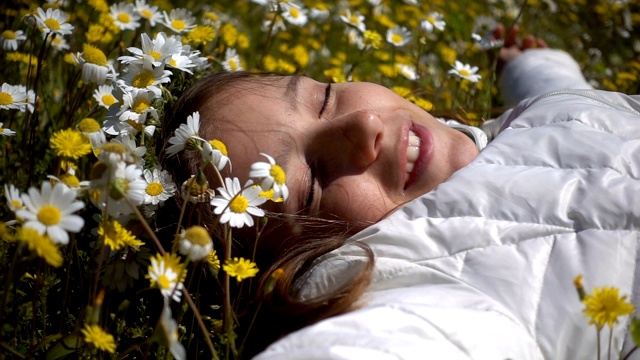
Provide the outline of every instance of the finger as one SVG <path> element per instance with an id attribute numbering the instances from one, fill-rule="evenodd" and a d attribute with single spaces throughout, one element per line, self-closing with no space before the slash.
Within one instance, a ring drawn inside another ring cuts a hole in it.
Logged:
<path id="1" fill-rule="evenodd" d="M 493 32 L 493 38 L 497 40 L 503 39 L 504 37 L 504 25 L 500 23 L 498 23 L 494 29 Z"/>
<path id="2" fill-rule="evenodd" d="M 522 48 L 525 49 L 529 49 L 535 47 L 537 45 L 535 37 L 533 35 L 529 34 L 523 39 Z"/>
<path id="3" fill-rule="evenodd" d="M 510 47 L 516 45 L 516 43 L 519 31 L 519 26 L 516 24 L 508 30 L 506 39 L 504 45 L 506 47 Z"/>
<path id="4" fill-rule="evenodd" d="M 548 46 L 546 42 L 542 39 L 537 39 L 536 41 L 538 49 L 539 48 L 547 48 Z"/>

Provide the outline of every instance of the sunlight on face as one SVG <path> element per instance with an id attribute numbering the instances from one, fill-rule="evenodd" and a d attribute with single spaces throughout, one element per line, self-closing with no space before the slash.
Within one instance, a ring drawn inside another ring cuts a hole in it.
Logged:
<path id="1" fill-rule="evenodd" d="M 352 223 L 369 224 L 377 221 L 399 206 L 431 190 L 451 176 L 455 171 L 468 164 L 478 153 L 476 146 L 467 136 L 442 124 L 427 112 L 384 87 L 369 83 L 357 83 L 323 84 L 304 76 L 260 78 L 239 86 L 212 100 L 205 107 L 204 112 L 213 114 L 218 121 L 205 121 L 203 125 L 206 136 L 219 138 L 226 144 L 233 163 L 234 174 L 248 175 L 252 162 L 263 161 L 259 152 L 271 154 L 286 171 L 290 197 L 279 210 L 288 213 L 303 214 L 330 219 L 341 219 Z"/>

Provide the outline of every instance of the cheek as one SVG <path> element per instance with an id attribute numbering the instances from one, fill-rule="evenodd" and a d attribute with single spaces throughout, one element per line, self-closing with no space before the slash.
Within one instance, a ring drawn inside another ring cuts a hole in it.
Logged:
<path id="1" fill-rule="evenodd" d="M 353 176 L 346 179 L 339 179 L 323 189 L 321 205 L 321 217 L 329 219 L 337 219 L 344 220 L 353 224 L 362 224 L 365 226 L 378 221 L 399 205 L 390 199 L 388 195 L 385 191 L 377 182 L 364 179 L 357 179 L 359 176 Z"/>

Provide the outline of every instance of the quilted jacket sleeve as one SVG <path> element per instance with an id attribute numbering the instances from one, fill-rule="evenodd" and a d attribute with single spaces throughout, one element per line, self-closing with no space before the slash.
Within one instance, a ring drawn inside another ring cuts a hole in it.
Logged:
<path id="1" fill-rule="evenodd" d="M 564 89 L 592 89 L 592 87 L 585 79 L 577 62 L 567 53 L 561 50 L 546 49 L 531 49 L 526 51 L 519 57 L 511 61 L 506 65 L 499 81 L 499 85 L 505 105 L 514 106 L 522 100 L 553 91 Z"/>

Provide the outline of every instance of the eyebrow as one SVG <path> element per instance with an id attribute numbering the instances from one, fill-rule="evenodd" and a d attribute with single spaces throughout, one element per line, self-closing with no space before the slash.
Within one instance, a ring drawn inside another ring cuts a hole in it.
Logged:
<path id="1" fill-rule="evenodd" d="M 288 104 L 293 110 L 297 109 L 298 105 L 298 98 L 300 87 L 300 83 L 303 77 L 299 75 L 293 75 L 289 80 L 286 87 L 284 94 Z"/>

